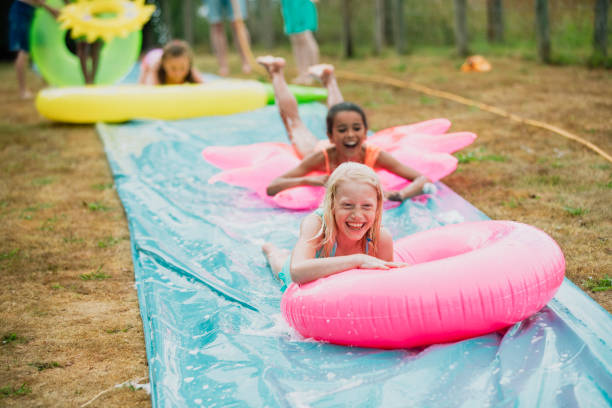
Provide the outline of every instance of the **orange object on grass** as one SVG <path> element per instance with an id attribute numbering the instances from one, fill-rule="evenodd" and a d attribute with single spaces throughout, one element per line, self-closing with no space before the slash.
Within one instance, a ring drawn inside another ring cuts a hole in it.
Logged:
<path id="1" fill-rule="evenodd" d="M 461 69 L 464 72 L 487 72 L 491 70 L 491 64 L 483 57 L 479 55 L 474 55 L 467 58 L 465 62 L 462 64 Z"/>

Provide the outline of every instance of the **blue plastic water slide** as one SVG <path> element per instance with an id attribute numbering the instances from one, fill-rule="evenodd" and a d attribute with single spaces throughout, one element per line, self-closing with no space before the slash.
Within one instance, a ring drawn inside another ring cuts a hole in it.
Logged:
<path id="1" fill-rule="evenodd" d="M 268 141 L 286 141 L 285 132 L 275 106 L 244 114 L 169 122 L 145 121 L 116 125 L 97 125 L 129 223 L 135 275 L 149 364 L 153 407 L 486 407 L 608 407 L 612 405 L 612 316 L 567 279 L 553 300 L 537 314 L 505 330 L 462 341 L 413 349 L 383 350 L 336 346 L 303 338 L 285 323 L 280 312 L 280 285 L 271 272 L 260 249 L 265 240 L 290 249 L 295 242 L 300 221 L 307 213 L 272 208 L 247 190 L 222 184 L 209 184 L 208 179 L 219 170 L 202 160 L 201 149 L 213 145 L 240 145 Z M 440 182 L 439 193 L 426 199 L 410 200 L 385 212 L 383 222 L 396 238 L 445 224 L 489 218 Z M 317 104 L 300 105 L 300 112 L 309 129 L 324 138 L 324 106 Z"/>

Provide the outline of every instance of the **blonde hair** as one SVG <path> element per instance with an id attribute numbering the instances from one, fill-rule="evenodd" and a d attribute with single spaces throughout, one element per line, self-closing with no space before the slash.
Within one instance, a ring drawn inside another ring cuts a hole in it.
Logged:
<path id="1" fill-rule="evenodd" d="M 323 211 L 323 220 L 321 228 L 313 239 L 319 239 L 322 247 L 322 256 L 327 257 L 331 254 L 333 246 L 336 241 L 337 233 L 334 211 L 338 186 L 345 182 L 362 183 L 369 185 L 375 189 L 377 198 L 377 205 L 373 224 L 364 237 L 362 245 L 363 250 L 365 251 L 366 239 L 370 240 L 369 248 L 370 250 L 370 255 L 376 256 L 381 226 L 383 205 L 383 190 L 379 179 L 376 173 L 369 167 L 363 164 L 355 162 L 345 162 L 336 168 L 330 176 L 327 182 L 324 200 L 321 207 Z"/>

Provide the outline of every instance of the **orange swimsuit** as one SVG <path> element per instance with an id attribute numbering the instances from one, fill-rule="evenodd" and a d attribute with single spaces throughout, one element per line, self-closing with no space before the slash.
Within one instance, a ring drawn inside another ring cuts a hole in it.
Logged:
<path id="1" fill-rule="evenodd" d="M 380 153 L 381 149 L 380 147 L 365 144 L 365 153 L 364 164 L 374 169 L 374 166 Z M 326 147 L 322 148 L 321 150 L 325 158 L 325 167 L 327 175 L 331 174 L 330 167 L 329 158 L 327 152 Z"/>

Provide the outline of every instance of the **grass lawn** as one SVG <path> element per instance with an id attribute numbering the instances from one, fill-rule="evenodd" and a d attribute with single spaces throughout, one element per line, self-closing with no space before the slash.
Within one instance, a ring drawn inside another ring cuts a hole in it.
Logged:
<path id="1" fill-rule="evenodd" d="M 19 99 L 12 63 L 0 63 L 0 223 L 0 362 L 0 406 L 80 406 L 100 394 L 88 407 L 117 406 L 150 407 L 150 396 L 133 386 L 114 387 L 131 380 L 147 381 L 148 370 L 134 279 L 126 217 L 113 185 L 113 181 L 103 148 L 93 126 L 56 124 L 39 117 L 32 100 Z M 373 130 L 440 117 L 451 119 L 451 131 L 473 131 L 479 135 L 475 143 L 456 155 L 460 161 L 457 171 L 442 181 L 493 219 L 508 219 L 531 224 L 547 232 L 559 243 L 567 259 L 566 275 L 606 309 L 612 312 L 612 163 L 582 145 L 547 130 L 516 122 L 477 108 L 408 90 L 372 83 L 340 79 L 344 97 L 365 107 Z M 461 73 L 461 62 L 450 51 L 397 57 L 390 52 L 383 57 L 344 61 L 322 57 L 342 71 L 385 76 L 413 82 L 492 105 L 525 118 L 538 120 L 568 130 L 612 155 L 612 76 L 609 71 L 575 66 L 543 66 L 534 61 L 502 56 L 490 58 L 494 70 L 488 73 Z M 202 71 L 216 72 L 215 59 L 199 51 L 196 64 Z M 44 86 L 42 80 L 31 72 L 27 80 L 35 92 Z M 289 79 L 292 74 L 292 59 L 288 50 L 279 50 L 289 61 Z M 234 55 L 231 66 L 236 73 L 240 65 Z"/>

